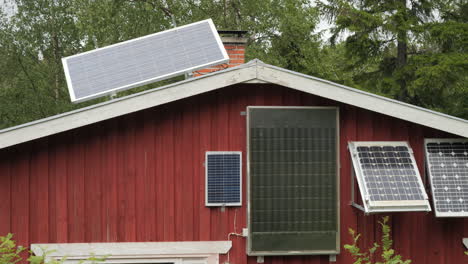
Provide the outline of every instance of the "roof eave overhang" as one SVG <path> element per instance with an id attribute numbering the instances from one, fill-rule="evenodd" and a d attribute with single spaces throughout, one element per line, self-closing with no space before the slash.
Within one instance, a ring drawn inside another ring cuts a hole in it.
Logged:
<path id="1" fill-rule="evenodd" d="M 131 96 L 102 103 L 98 105 L 85 108 L 29 123 L 0 131 L 0 149 L 66 131 L 113 118 L 189 97 L 199 94 L 219 89 L 231 85 L 250 81 L 256 78 L 256 72 L 251 70 L 252 65 L 234 70 L 216 73 L 166 86 L 159 89 L 154 89 Z"/>
<path id="2" fill-rule="evenodd" d="M 464 137 L 468 137 L 468 121 L 448 115 L 426 109 L 356 89 L 348 87 L 317 78 L 293 72 L 287 70 L 272 66 L 259 65 L 257 69 L 257 79 L 262 81 L 276 84 L 308 93 L 351 105 L 411 122 L 433 128 Z"/>
<path id="3" fill-rule="evenodd" d="M 239 83 L 272 83 L 358 107 L 404 120 L 468 138 L 468 121 L 458 118 L 366 92 L 303 74 L 266 64 L 258 60 L 254 60 L 240 66 L 198 77 L 124 97 L 59 115 L 50 117 L 0 131 L 0 149 L 102 121 L 164 104 Z"/>

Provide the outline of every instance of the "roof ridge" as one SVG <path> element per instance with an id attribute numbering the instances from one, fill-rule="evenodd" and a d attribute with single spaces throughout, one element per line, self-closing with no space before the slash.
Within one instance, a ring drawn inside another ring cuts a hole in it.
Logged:
<path id="1" fill-rule="evenodd" d="M 0 149 L 2 148 L 84 126 L 145 109 L 236 84 L 249 82 L 256 80 L 281 86 L 330 99 L 336 101 L 418 124 L 468 138 L 468 120 L 438 112 L 361 90 L 265 63 L 258 59 L 254 59 L 244 64 L 201 76 L 165 85 L 93 105 L 0 130 Z"/>

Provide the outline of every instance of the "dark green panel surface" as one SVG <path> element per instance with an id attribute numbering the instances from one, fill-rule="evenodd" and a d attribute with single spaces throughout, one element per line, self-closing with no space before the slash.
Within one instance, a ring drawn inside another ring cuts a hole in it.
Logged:
<path id="1" fill-rule="evenodd" d="M 291 251 L 301 251 L 305 254 L 310 253 L 337 251 L 338 218 L 337 205 L 337 109 L 333 108 L 249 108 L 249 162 L 250 170 L 249 179 L 250 223 L 249 230 L 250 236 L 249 241 L 250 253 L 266 255 L 282 253 L 286 254 Z"/>

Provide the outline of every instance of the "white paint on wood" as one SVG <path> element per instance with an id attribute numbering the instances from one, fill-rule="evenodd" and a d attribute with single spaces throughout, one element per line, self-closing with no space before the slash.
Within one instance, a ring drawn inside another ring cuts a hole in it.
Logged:
<path id="1" fill-rule="evenodd" d="M 101 257 L 105 256 L 105 263 L 157 263 L 166 262 L 200 264 L 217 264 L 219 261 L 219 254 L 226 254 L 232 246 L 232 241 L 197 241 L 193 242 L 145 242 L 123 243 L 71 243 L 49 244 L 32 244 L 31 249 L 35 255 L 43 256 L 46 252 L 46 260 L 66 258 L 66 264 L 73 264 L 87 259 L 92 256 Z"/>
<path id="2" fill-rule="evenodd" d="M 42 255 L 42 249 L 52 250 L 53 252 L 48 256 L 76 256 L 89 255 L 90 252 L 100 256 L 109 254 L 113 256 L 141 255 L 176 254 L 211 254 L 215 253 L 220 254 L 226 254 L 232 245 L 232 241 L 191 241 L 189 242 L 148 242 L 102 243 L 70 243 L 48 244 L 32 244 L 31 247 L 34 253 L 37 254 Z"/>

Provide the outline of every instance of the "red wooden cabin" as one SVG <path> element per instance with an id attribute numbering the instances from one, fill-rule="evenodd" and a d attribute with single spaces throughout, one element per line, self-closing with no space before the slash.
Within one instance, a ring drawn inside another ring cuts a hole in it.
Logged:
<path id="1" fill-rule="evenodd" d="M 0 131 L 0 234 L 14 233 L 19 245 L 46 244 L 57 249 L 55 255 L 69 255 L 69 261 L 78 260 L 91 252 L 110 255 L 109 260 L 120 263 L 255 263 L 259 262 L 281 264 L 330 263 L 353 263 L 352 256 L 343 250 L 343 245 L 352 242 L 347 230 L 351 228 L 362 234 L 360 247 L 365 248 L 380 238 L 379 221 L 382 215 L 390 215 L 394 246 L 398 253 L 416 263 L 467 263 L 462 239 L 468 236 L 468 218 L 436 218 L 433 212 L 396 212 L 368 214 L 350 205 L 353 167 L 350 153 L 347 148 L 350 141 L 407 141 L 411 147 L 425 188 L 429 191 L 430 186 L 426 175 L 424 145 L 425 138 L 468 138 L 468 121 L 449 116 L 273 66 L 255 60 L 242 65 L 56 116 Z M 337 252 L 307 255 L 292 250 L 287 254 L 259 257 L 251 249 L 248 257 L 247 232 L 249 215 L 248 202 L 249 163 L 247 109 L 254 106 L 299 107 L 331 107 L 337 111 L 337 164 L 339 180 L 335 182 L 339 194 L 336 206 L 332 205 L 337 211 Z M 242 155 L 242 206 L 206 206 L 205 157 L 207 151 L 240 151 Z M 232 47 L 235 52 L 243 49 Z"/>

